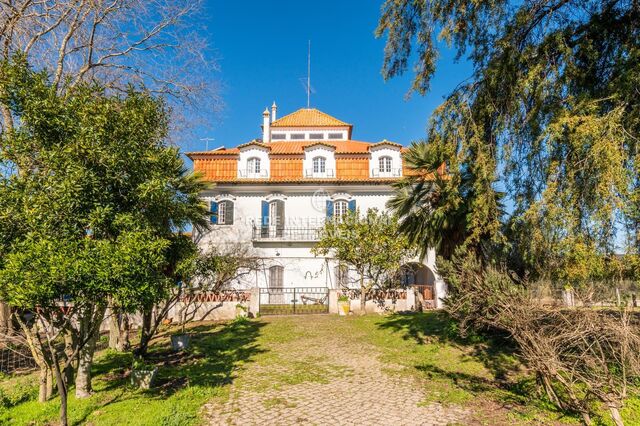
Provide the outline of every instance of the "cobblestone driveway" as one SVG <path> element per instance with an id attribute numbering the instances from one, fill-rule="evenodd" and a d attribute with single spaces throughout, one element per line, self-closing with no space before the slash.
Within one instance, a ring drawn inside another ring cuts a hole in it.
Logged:
<path id="1" fill-rule="evenodd" d="M 248 363 L 232 386 L 229 399 L 224 403 L 211 403 L 204 407 L 211 425 L 286 425 L 303 424 L 326 425 L 432 425 L 467 424 L 471 413 L 463 407 L 452 405 L 444 406 L 437 403 L 425 403 L 424 384 L 419 383 L 411 376 L 392 371 L 400 367 L 381 362 L 375 348 L 357 339 L 343 335 L 337 330 L 329 340 L 326 328 L 335 323 L 321 320 L 315 322 L 307 317 L 299 323 L 291 322 L 298 328 L 302 322 L 307 328 L 299 338 L 280 344 L 275 343 L 266 349 L 275 357 L 271 363 Z"/>

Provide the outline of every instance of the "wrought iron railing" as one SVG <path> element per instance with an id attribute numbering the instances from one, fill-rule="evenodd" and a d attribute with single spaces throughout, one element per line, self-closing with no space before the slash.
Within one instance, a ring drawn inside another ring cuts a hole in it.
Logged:
<path id="1" fill-rule="evenodd" d="M 259 173 L 254 170 L 247 170 L 239 169 L 238 171 L 238 175 L 240 178 L 257 179 L 263 178 L 267 178 L 269 177 L 269 173 L 267 169 L 260 169 Z"/>
<path id="2" fill-rule="evenodd" d="M 335 172 L 333 169 L 329 169 L 327 168 L 324 172 L 316 171 L 313 170 L 315 169 L 306 169 L 305 172 L 305 177 L 308 178 L 334 178 L 335 176 Z"/>
<path id="3" fill-rule="evenodd" d="M 290 227 L 282 228 L 267 226 L 262 227 L 254 227 L 252 237 L 254 241 L 267 240 L 305 241 L 317 241 L 320 239 L 320 235 L 322 228 L 300 227 Z"/>
<path id="4" fill-rule="evenodd" d="M 329 309 L 329 289 L 325 287 L 293 287 L 289 288 L 281 287 L 271 287 L 267 288 L 260 288 L 260 315 L 306 314 L 311 314 L 328 313 Z"/>
<path id="5" fill-rule="evenodd" d="M 401 177 L 402 175 L 402 168 L 390 168 L 392 169 L 384 168 L 373 168 L 371 172 L 371 176 L 374 177 Z"/>

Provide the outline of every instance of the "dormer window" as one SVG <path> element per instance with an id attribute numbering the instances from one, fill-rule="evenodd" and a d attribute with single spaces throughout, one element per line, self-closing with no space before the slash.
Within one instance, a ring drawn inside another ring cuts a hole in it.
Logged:
<path id="1" fill-rule="evenodd" d="M 392 170 L 392 158 L 388 156 L 383 156 L 379 158 L 379 170 L 381 174 L 391 174 Z"/>
<path id="2" fill-rule="evenodd" d="M 313 171 L 314 175 L 317 174 L 325 174 L 326 172 L 326 159 L 323 157 L 314 157 L 312 161 L 313 167 Z"/>
<path id="3" fill-rule="evenodd" d="M 247 170 L 248 174 L 259 174 L 261 170 L 261 162 L 260 158 L 254 157 L 248 159 L 247 164 Z"/>

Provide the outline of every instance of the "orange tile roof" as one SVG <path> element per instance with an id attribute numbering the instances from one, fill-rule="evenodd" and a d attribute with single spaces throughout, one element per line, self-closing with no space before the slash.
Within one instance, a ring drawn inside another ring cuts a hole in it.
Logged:
<path id="1" fill-rule="evenodd" d="M 347 127 L 351 127 L 351 125 L 314 108 L 304 108 L 280 118 L 271 123 L 271 127 Z"/>
<path id="2" fill-rule="evenodd" d="M 379 145 L 381 143 L 374 143 L 351 140 L 317 140 L 313 141 L 281 141 L 266 143 L 261 143 L 253 141 L 248 143 L 242 144 L 235 148 L 231 148 L 227 149 L 223 147 L 209 151 L 198 151 L 185 153 L 191 160 L 195 156 L 204 156 L 208 157 L 222 155 L 236 155 L 240 152 L 239 148 L 254 144 L 259 146 L 269 148 L 270 154 L 281 155 L 302 155 L 307 147 L 318 145 L 323 145 L 335 148 L 335 154 L 368 154 L 370 147 Z"/>
<path id="3" fill-rule="evenodd" d="M 270 152 L 273 154 L 303 154 L 306 147 L 312 146 L 320 144 L 328 146 L 335 147 L 335 154 L 354 153 L 358 153 L 365 154 L 369 152 L 370 143 L 366 142 L 347 140 L 349 141 L 299 141 L 271 142 L 268 144 L 271 148 Z"/>

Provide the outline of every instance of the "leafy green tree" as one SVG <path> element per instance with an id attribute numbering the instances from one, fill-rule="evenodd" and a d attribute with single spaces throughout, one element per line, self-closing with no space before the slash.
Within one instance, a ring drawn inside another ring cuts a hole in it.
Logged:
<path id="1" fill-rule="evenodd" d="M 594 245 L 603 256 L 613 251 L 617 219 L 622 217 L 638 241 L 638 142 L 640 134 L 640 99 L 636 90 L 640 85 L 640 6 L 635 0 L 537 0 L 515 3 L 505 0 L 435 0 L 431 1 L 387 0 L 383 5 L 377 35 L 387 37 L 383 74 L 386 79 L 406 72 L 411 58 L 416 58 L 412 91 L 423 94 L 430 89 L 441 40 L 454 48 L 459 57 L 467 56 L 473 66 L 473 74 L 454 90 L 434 113 L 427 139 L 433 150 L 444 154 L 453 183 L 468 175 L 471 181 L 460 188 L 460 200 L 448 195 L 436 201 L 434 209 L 442 208 L 437 202 L 447 203 L 449 210 L 465 217 L 467 236 L 471 243 L 500 233 L 497 189 L 504 188 L 513 204 L 514 232 L 536 232 L 540 225 L 556 238 L 550 241 L 526 234 L 520 236 L 518 245 L 507 249 L 515 250 L 525 262 L 524 266 L 536 272 L 548 267 L 530 254 L 542 251 L 541 243 L 552 251 L 551 259 L 565 252 L 565 245 L 584 237 L 584 244 Z M 422 166 L 423 173 L 435 172 L 436 163 Z"/>
<path id="2" fill-rule="evenodd" d="M 54 374 L 61 399 L 61 423 L 66 425 L 66 398 L 70 375 L 63 376 L 62 371 L 76 364 L 76 395 L 83 398 L 91 393 L 91 368 L 98 332 L 108 302 L 128 312 L 143 308 L 163 297 L 173 283 L 166 269 L 170 263 L 169 255 L 180 240 L 179 231 L 192 222 L 196 227 L 206 227 L 206 209 L 198 197 L 203 185 L 197 177 L 188 174 L 177 150 L 166 145 L 167 115 L 162 101 L 140 92 L 131 91 L 120 96 L 106 96 L 100 86 L 80 86 L 62 95 L 57 92 L 46 73 L 33 73 L 22 59 L 18 58 L 0 67 L 0 90 L 18 125 L 0 137 L 0 158 L 4 167 L 0 185 L 0 297 L 24 312 L 30 311 L 33 315 L 17 316 L 34 352 Z M 68 350 L 59 354 L 56 343 L 63 337 L 70 342 Z"/>
<path id="3" fill-rule="evenodd" d="M 375 209 L 369 209 L 364 217 L 360 218 L 358 211 L 352 212 L 341 220 L 328 220 L 323 228 L 319 242 L 312 249 L 313 255 L 332 256 L 341 263 L 350 266 L 358 275 L 360 291 L 360 313 L 364 315 L 367 297 L 371 290 L 384 288 L 397 287 L 400 283 L 399 274 L 403 265 L 415 257 L 416 252 L 406 237 L 399 233 L 397 219 L 385 213 L 380 213 Z"/>
<path id="4" fill-rule="evenodd" d="M 449 174 L 444 167 L 447 157 L 443 150 L 444 146 L 439 144 L 413 143 L 404 155 L 404 162 L 409 172 L 408 176 L 394 185 L 396 191 L 387 204 L 399 217 L 399 230 L 414 244 L 421 249 L 421 256 L 425 255 L 428 249 L 435 248 L 441 257 L 450 261 L 459 247 L 477 253 L 481 252 L 485 242 L 501 243 L 502 239 L 499 219 L 503 214 L 502 193 L 494 191 L 490 186 L 483 191 L 474 185 L 477 181 L 471 171 L 466 170 L 456 173 Z"/>

